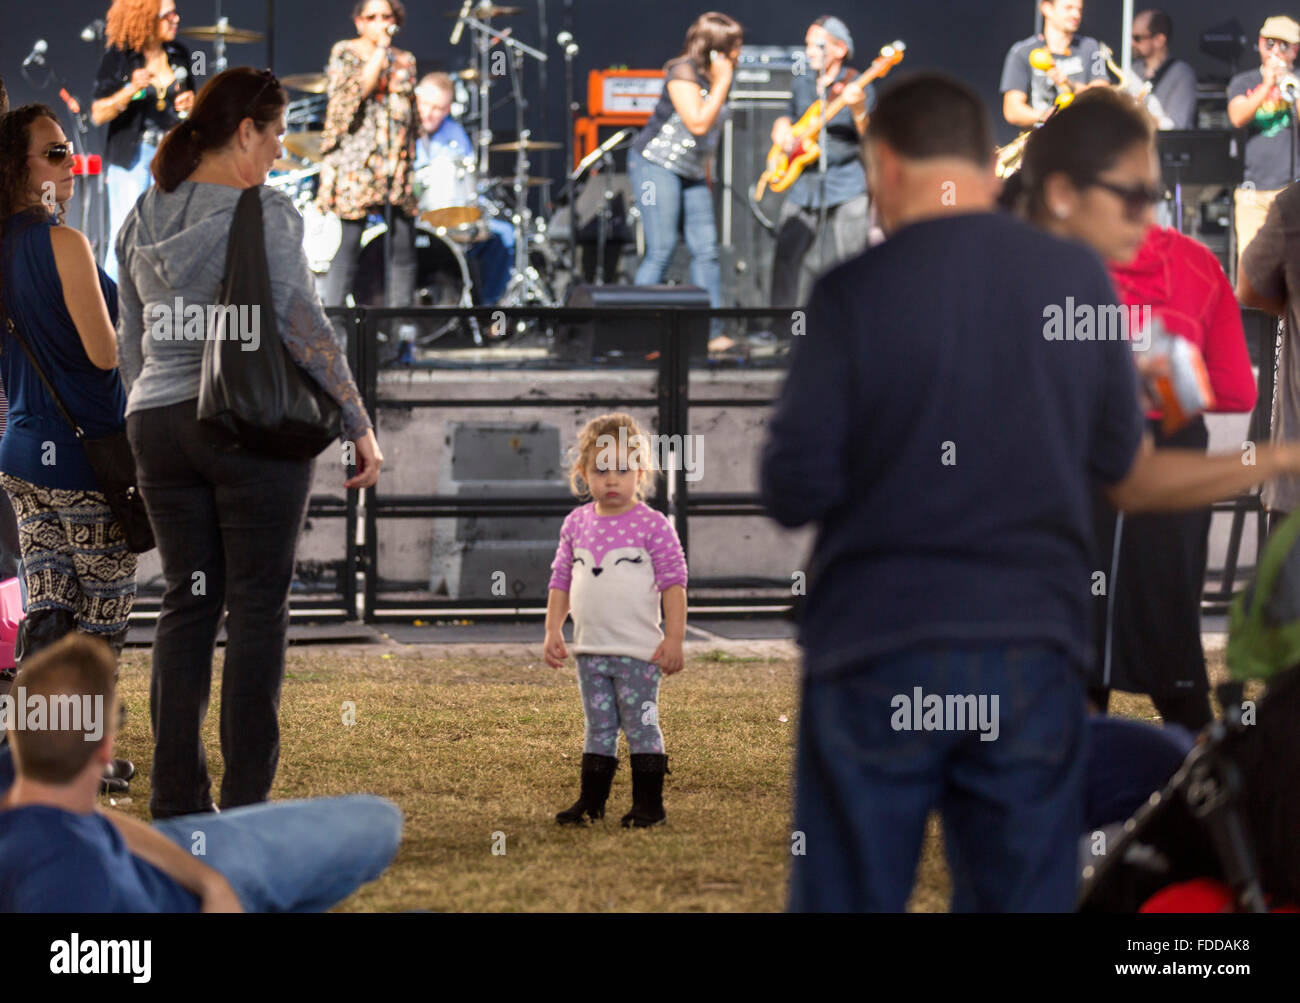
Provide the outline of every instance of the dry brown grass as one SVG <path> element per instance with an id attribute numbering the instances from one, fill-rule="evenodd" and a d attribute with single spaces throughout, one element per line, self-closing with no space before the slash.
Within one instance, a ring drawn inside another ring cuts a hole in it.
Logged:
<path id="1" fill-rule="evenodd" d="M 791 776 L 797 706 L 797 664 L 788 660 L 738 660 L 719 655 L 688 660 L 688 670 L 662 684 L 661 717 L 673 772 L 664 785 L 669 824 L 649 830 L 623 830 L 617 820 L 631 803 L 625 745 L 605 822 L 583 829 L 560 828 L 552 816 L 575 799 L 584 725 L 575 676 L 526 661 L 335 653 L 325 649 L 291 649 L 282 705 L 282 753 L 273 799 L 367 791 L 398 802 L 407 818 L 402 848 L 386 875 L 345 902 L 341 911 L 775 911 L 783 909 L 790 842 Z M 118 747 L 140 770 L 121 809 L 146 819 L 149 793 L 148 651 L 127 651 L 120 683 L 130 714 Z M 937 818 L 932 818 L 909 909 L 926 912 L 946 910 L 950 893 Z M 223 767 L 217 736 L 219 682 L 215 680 L 205 736 L 215 792 Z M 1114 712 L 1154 719 L 1154 710 L 1146 699 L 1117 694 Z M 355 725 L 342 724 L 345 700 L 355 703 Z M 493 854 L 494 833 L 505 833 L 505 854 Z"/>

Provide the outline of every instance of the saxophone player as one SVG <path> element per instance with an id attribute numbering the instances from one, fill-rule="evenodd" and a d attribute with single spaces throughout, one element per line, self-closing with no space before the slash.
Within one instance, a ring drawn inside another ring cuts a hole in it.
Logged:
<path id="1" fill-rule="evenodd" d="M 1197 96 L 1197 80 L 1195 70 L 1186 62 L 1173 58 L 1170 48 L 1173 32 L 1172 18 L 1160 9 L 1145 9 L 1133 18 L 1131 39 L 1135 70 L 1142 81 L 1150 85 L 1149 107 L 1159 108 L 1164 114 L 1159 123 L 1162 129 L 1186 130 L 1196 128 Z"/>

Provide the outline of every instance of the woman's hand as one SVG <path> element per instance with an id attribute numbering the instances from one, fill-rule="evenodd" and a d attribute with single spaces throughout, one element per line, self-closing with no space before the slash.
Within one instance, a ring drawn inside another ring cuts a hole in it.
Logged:
<path id="1" fill-rule="evenodd" d="M 153 81 L 153 72 L 147 68 L 140 68 L 133 71 L 129 82 L 131 87 L 131 92 L 132 96 L 140 90 L 149 86 Z"/>
<path id="2" fill-rule="evenodd" d="M 371 487 L 376 484 L 384 458 L 378 444 L 373 428 L 370 428 L 362 438 L 355 440 L 357 474 L 344 482 L 347 489 Z"/>
<path id="3" fill-rule="evenodd" d="M 731 84 L 735 69 L 735 62 L 728 54 L 718 53 L 716 57 L 711 59 L 710 70 L 711 83 L 714 87 L 725 91 Z"/>
<path id="4" fill-rule="evenodd" d="M 563 668 L 568 655 L 561 631 L 547 631 L 545 638 L 543 654 L 545 662 L 553 668 Z"/>
<path id="5" fill-rule="evenodd" d="M 185 114 L 189 114 L 193 108 L 195 97 L 194 92 L 186 90 L 177 94 L 174 103 L 175 108 L 178 113 Z"/>

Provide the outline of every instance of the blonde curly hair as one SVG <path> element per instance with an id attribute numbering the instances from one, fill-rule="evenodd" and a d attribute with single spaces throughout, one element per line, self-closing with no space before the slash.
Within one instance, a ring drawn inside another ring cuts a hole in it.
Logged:
<path id="1" fill-rule="evenodd" d="M 106 17 L 105 34 L 106 42 L 123 50 L 140 52 L 159 39 L 159 16 L 161 9 L 161 0 L 114 0 Z"/>
<path id="2" fill-rule="evenodd" d="M 601 415 L 589 421 L 579 434 L 577 444 L 570 452 L 572 460 L 569 472 L 569 485 L 572 493 L 580 499 L 592 497 L 585 476 L 586 469 L 596 466 L 600 454 L 611 447 L 620 448 L 625 444 L 628 454 L 629 467 L 639 470 L 634 496 L 642 502 L 653 493 L 655 482 L 653 475 L 657 468 L 649 438 L 641 429 L 633 417 L 626 413 L 616 412 Z M 620 440 L 620 429 L 626 429 Z"/>

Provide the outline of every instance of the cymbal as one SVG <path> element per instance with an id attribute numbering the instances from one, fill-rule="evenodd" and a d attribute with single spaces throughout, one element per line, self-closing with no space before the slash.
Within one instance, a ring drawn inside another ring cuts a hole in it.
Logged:
<path id="1" fill-rule="evenodd" d="M 482 211 L 476 207 L 461 206 L 430 210 L 421 214 L 420 219 L 428 225 L 437 228 L 454 228 L 469 225 L 478 221 L 482 215 Z"/>
<path id="2" fill-rule="evenodd" d="M 512 177 L 495 177 L 487 179 L 487 183 L 491 185 L 503 185 L 509 187 L 514 185 L 515 179 Z M 547 178 L 527 177 L 525 180 L 525 185 L 530 188 L 543 186 L 551 181 Z"/>
<path id="3" fill-rule="evenodd" d="M 522 148 L 527 151 L 544 150 L 560 150 L 563 144 L 547 141 L 530 140 L 525 140 Z M 518 141 L 489 145 L 489 152 L 516 152 L 522 147 Z"/>
<path id="4" fill-rule="evenodd" d="M 284 87 L 295 90 L 315 94 L 322 94 L 327 91 L 328 79 L 324 74 L 310 73 L 301 73 L 280 77 L 279 81 Z"/>
<path id="5" fill-rule="evenodd" d="M 324 158 L 321 152 L 321 145 L 323 132 L 314 130 L 310 130 L 286 134 L 281 142 L 288 152 L 301 159 L 311 162 L 317 162 Z"/>
<path id="6" fill-rule="evenodd" d="M 194 27 L 181 30 L 180 34 L 187 37 L 207 41 L 216 41 L 220 39 L 229 44 L 236 44 L 262 42 L 265 36 L 259 32 L 218 24 L 220 25 Z"/>
<path id="7" fill-rule="evenodd" d="M 471 9 L 470 15 L 480 20 L 500 16 L 510 16 L 524 13 L 524 8 L 515 6 L 499 6 L 488 3 L 481 3 Z M 460 10 L 454 11 L 446 11 L 443 16 L 449 18 L 460 18 Z"/>

